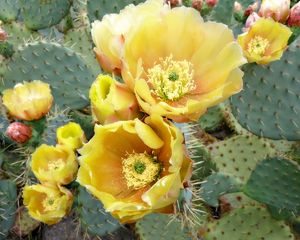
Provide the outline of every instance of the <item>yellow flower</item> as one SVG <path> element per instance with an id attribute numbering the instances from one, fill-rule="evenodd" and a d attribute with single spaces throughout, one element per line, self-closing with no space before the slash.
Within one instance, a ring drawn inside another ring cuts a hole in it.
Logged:
<path id="1" fill-rule="evenodd" d="M 183 182 L 188 180 L 190 176 L 192 162 L 185 154 L 185 149 L 183 143 L 183 136 L 179 130 L 169 122 L 157 115 L 153 115 L 146 118 L 144 123 L 137 119 L 128 121 L 122 121 L 106 125 L 96 125 L 94 137 L 78 152 L 81 154 L 77 181 L 86 188 L 103 203 L 105 209 L 122 222 L 132 222 L 151 212 L 160 212 L 173 211 L 173 203 L 177 200 L 180 190 L 183 186 Z"/>
<path id="2" fill-rule="evenodd" d="M 39 147 L 38 147 L 32 155 L 31 168 L 37 179 L 43 183 L 50 183 L 55 185 L 60 184 L 64 184 L 64 185 L 68 184 L 74 180 L 76 176 L 78 165 L 75 155 L 71 148 L 61 145 L 54 146 L 50 146 L 43 144 Z"/>
<path id="3" fill-rule="evenodd" d="M 233 32 L 228 29 L 226 25 L 213 22 L 204 22 L 198 12 L 191 8 L 177 7 L 159 16 L 149 17 L 135 27 L 125 42 L 124 49 L 124 59 L 122 71 L 122 76 L 127 85 L 134 89 L 138 101 L 142 109 L 149 114 L 158 114 L 180 122 L 196 120 L 210 107 L 224 100 L 241 90 L 243 73 L 238 67 L 246 62 L 242 54 L 242 50 L 234 40 Z"/>
<path id="4" fill-rule="evenodd" d="M 288 19 L 290 12 L 290 0 L 263 0 L 259 11 L 259 15 L 266 18 L 270 17 L 274 19 L 276 21 L 284 23 Z"/>
<path id="5" fill-rule="evenodd" d="M 133 92 L 128 89 L 126 85 L 118 82 L 107 75 L 99 75 L 95 82 L 92 85 L 90 89 L 90 97 L 92 109 L 93 116 L 96 121 L 102 124 L 112 123 L 121 120 L 131 120 L 139 116 L 139 109 L 137 101 L 135 96 Z"/>
<path id="6" fill-rule="evenodd" d="M 3 91 L 3 103 L 6 107 L 11 115 L 19 119 L 30 121 L 39 119 L 48 113 L 51 107 L 53 101 L 53 97 L 48 83 L 42 83 L 44 82 L 37 80 L 30 82 L 24 82 L 24 84 L 18 83 L 20 84 L 15 85 L 13 89 L 8 89 Z"/>
<path id="7" fill-rule="evenodd" d="M 290 29 L 286 26 L 275 21 L 270 19 L 261 18 L 252 25 L 249 31 L 238 36 L 238 42 L 243 49 L 244 50 L 244 54 L 247 58 L 249 62 L 255 62 L 259 64 L 266 64 L 273 61 L 280 59 L 283 53 L 287 46 L 288 40 L 292 33 Z"/>
<path id="8" fill-rule="evenodd" d="M 163 4 L 163 0 L 149 0 L 144 3 L 135 6 L 132 4 L 128 6 L 118 14 L 108 14 L 103 17 L 102 21 L 96 21 L 92 23 L 92 28 L 91 32 L 95 46 L 96 46 L 94 50 L 96 54 L 98 60 L 100 64 L 105 71 L 112 72 L 119 74 L 122 64 L 120 58 L 122 51 L 123 47 L 127 34 L 133 25 L 137 24 L 150 14 L 157 14 L 162 10 Z M 164 9 L 169 9 L 166 5 Z"/>
<path id="9" fill-rule="evenodd" d="M 37 220 L 50 225 L 58 223 L 70 210 L 72 205 L 73 199 L 72 193 L 65 188 L 61 187 L 41 185 L 40 183 L 36 185 L 28 186 L 28 185 L 24 187 L 23 192 L 23 199 L 24 205 L 28 208 L 30 216 Z"/>
<path id="10" fill-rule="evenodd" d="M 58 128 L 57 129 L 57 140 L 59 144 L 64 145 L 74 150 L 80 148 L 86 141 L 85 135 L 84 132 L 79 124 L 72 122 Z"/>

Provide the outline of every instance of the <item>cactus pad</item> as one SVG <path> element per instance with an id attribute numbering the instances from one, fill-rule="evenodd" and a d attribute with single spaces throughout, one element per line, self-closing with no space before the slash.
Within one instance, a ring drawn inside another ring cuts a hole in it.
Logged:
<path id="1" fill-rule="evenodd" d="M 257 207 L 244 207 L 239 209 L 234 210 L 219 220 L 209 223 L 204 237 L 207 240 L 256 240 L 260 239 L 267 240 L 293 240 L 294 238 L 289 227 L 283 222 L 272 219 L 267 210 L 263 208 Z"/>
<path id="2" fill-rule="evenodd" d="M 71 0 L 20 0 L 21 7 L 22 13 L 24 20 L 26 26 L 31 29 L 40 29 L 49 27 L 59 23 L 61 19 L 62 19 L 68 14 L 71 4 Z"/>
<path id="3" fill-rule="evenodd" d="M 68 107 L 73 109 L 82 108 L 89 104 L 88 97 L 88 91 L 90 86 L 94 79 L 94 76 L 82 57 L 73 51 L 58 44 L 42 42 L 33 42 L 20 47 L 7 64 L 7 68 L 4 74 L 3 79 L 0 83 L 0 90 L 13 87 L 17 83 L 25 81 L 37 80 L 41 80 L 50 84 L 55 103 L 64 108 Z"/>
<path id="4" fill-rule="evenodd" d="M 222 126 L 224 119 L 222 108 L 219 106 L 214 106 L 216 107 L 209 108 L 207 112 L 198 120 L 200 127 L 206 131 L 211 132 L 217 130 L 222 127 Z"/>
<path id="5" fill-rule="evenodd" d="M 165 239 L 172 240 L 190 240 L 192 239 L 186 229 L 182 229 L 181 223 L 176 219 L 171 220 L 170 216 L 165 214 L 151 214 L 146 216 L 142 219 L 137 222 L 135 226 L 136 232 L 138 235 L 140 240 L 167 240 Z"/>
<path id="6" fill-rule="evenodd" d="M 19 11 L 19 1 L 17 0 L 0 0 L 0 20 L 5 21 L 3 22 L 8 22 L 16 19 L 18 15 Z"/>
<path id="7" fill-rule="evenodd" d="M 244 188 L 243 192 L 252 198 L 258 201 L 276 208 L 280 210 L 284 210 L 292 212 L 296 215 L 300 215 L 300 166 L 292 161 L 279 157 L 269 158 L 259 163 L 255 169 L 252 173 L 249 179 Z"/>
<path id="8" fill-rule="evenodd" d="M 300 37 L 289 46 L 280 61 L 275 62 L 265 66 L 261 65 L 251 64 L 244 68 L 245 73 L 244 78 L 244 90 L 240 93 L 232 97 L 231 101 L 233 113 L 242 126 L 257 135 L 273 139 L 300 140 L 300 119 L 298 115 L 300 111 L 300 84 L 298 60 L 300 56 Z"/>

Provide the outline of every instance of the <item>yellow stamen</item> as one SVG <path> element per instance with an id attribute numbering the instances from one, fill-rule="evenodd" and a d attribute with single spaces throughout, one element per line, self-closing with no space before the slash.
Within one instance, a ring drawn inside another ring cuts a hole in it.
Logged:
<path id="1" fill-rule="evenodd" d="M 57 170 L 63 168 L 65 166 L 65 162 L 61 159 L 57 159 L 57 160 L 52 161 L 48 163 L 48 169 L 51 170 Z"/>
<path id="2" fill-rule="evenodd" d="M 266 50 L 269 46 L 270 45 L 269 40 L 260 36 L 255 36 L 255 37 L 251 39 L 247 46 L 247 50 L 249 53 L 253 53 L 261 56 L 265 54 Z"/>
<path id="3" fill-rule="evenodd" d="M 45 212 L 50 211 L 56 210 L 57 209 L 59 204 L 58 201 L 60 199 L 55 199 L 52 197 L 47 197 L 42 201 L 42 205 Z"/>
<path id="4" fill-rule="evenodd" d="M 158 178 L 161 171 L 161 164 L 154 158 L 150 156 L 146 153 L 132 153 L 127 156 L 127 157 L 123 159 L 123 173 L 127 183 L 128 188 L 137 189 L 144 187 L 153 182 Z"/>
<path id="5" fill-rule="evenodd" d="M 186 94 L 195 89 L 195 84 L 193 79 L 194 73 L 192 64 L 186 60 L 178 61 L 173 60 L 173 56 L 171 55 L 164 59 L 160 59 L 158 64 L 154 65 L 154 67 L 150 68 L 147 75 L 149 82 L 153 88 L 153 92 L 162 99 L 165 100 L 175 101 L 180 99 Z"/>

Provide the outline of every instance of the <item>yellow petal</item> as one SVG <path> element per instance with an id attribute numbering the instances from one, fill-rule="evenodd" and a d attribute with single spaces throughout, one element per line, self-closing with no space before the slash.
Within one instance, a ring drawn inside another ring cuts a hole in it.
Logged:
<path id="1" fill-rule="evenodd" d="M 74 150 L 79 148 L 82 147 L 83 143 L 86 142 L 86 139 L 83 131 L 79 124 L 72 122 L 62 126 L 57 129 L 57 140 L 59 144 L 68 146 L 70 148 Z"/>

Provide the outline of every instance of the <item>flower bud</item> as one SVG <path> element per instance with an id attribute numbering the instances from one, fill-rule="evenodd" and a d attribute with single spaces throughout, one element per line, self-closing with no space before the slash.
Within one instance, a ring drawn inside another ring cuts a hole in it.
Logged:
<path id="1" fill-rule="evenodd" d="M 206 0 L 206 4 L 210 7 L 214 7 L 218 2 L 218 0 Z"/>
<path id="2" fill-rule="evenodd" d="M 0 41 L 6 41 L 8 37 L 8 35 L 5 31 L 5 30 L 0 27 Z"/>
<path id="3" fill-rule="evenodd" d="M 239 2 L 235 1 L 234 4 L 234 11 L 237 12 L 238 12 L 242 10 L 242 6 Z"/>
<path id="4" fill-rule="evenodd" d="M 171 7 L 175 7 L 179 5 L 180 3 L 181 5 L 181 0 L 166 0 L 166 3 L 170 5 Z"/>
<path id="5" fill-rule="evenodd" d="M 244 16 L 248 16 L 250 15 L 258 9 L 258 2 L 256 2 L 252 4 L 247 7 L 244 13 Z"/>
<path id="6" fill-rule="evenodd" d="M 28 141 L 32 136 L 32 130 L 30 126 L 27 126 L 27 125 L 20 122 L 12 122 L 8 127 L 6 131 L 6 134 L 9 138 L 18 143 L 24 143 Z"/>
<path id="7" fill-rule="evenodd" d="M 266 18 L 270 17 L 272 18 L 276 21 L 284 23 L 287 19 L 289 15 L 290 11 L 290 0 L 263 0 L 261 7 L 259 11 L 259 15 Z"/>
<path id="8" fill-rule="evenodd" d="M 192 3 L 192 7 L 197 10 L 200 11 L 202 7 L 203 3 L 203 0 L 193 0 Z"/>
<path id="9" fill-rule="evenodd" d="M 243 27 L 243 32 L 247 32 L 252 25 L 258 20 L 260 19 L 260 16 L 255 12 L 253 12 L 247 19 L 245 25 L 244 29 Z"/>
<path id="10" fill-rule="evenodd" d="M 288 20 L 288 25 L 291 26 L 296 26 L 300 27 L 300 2 L 299 2 L 291 8 L 290 16 Z"/>

